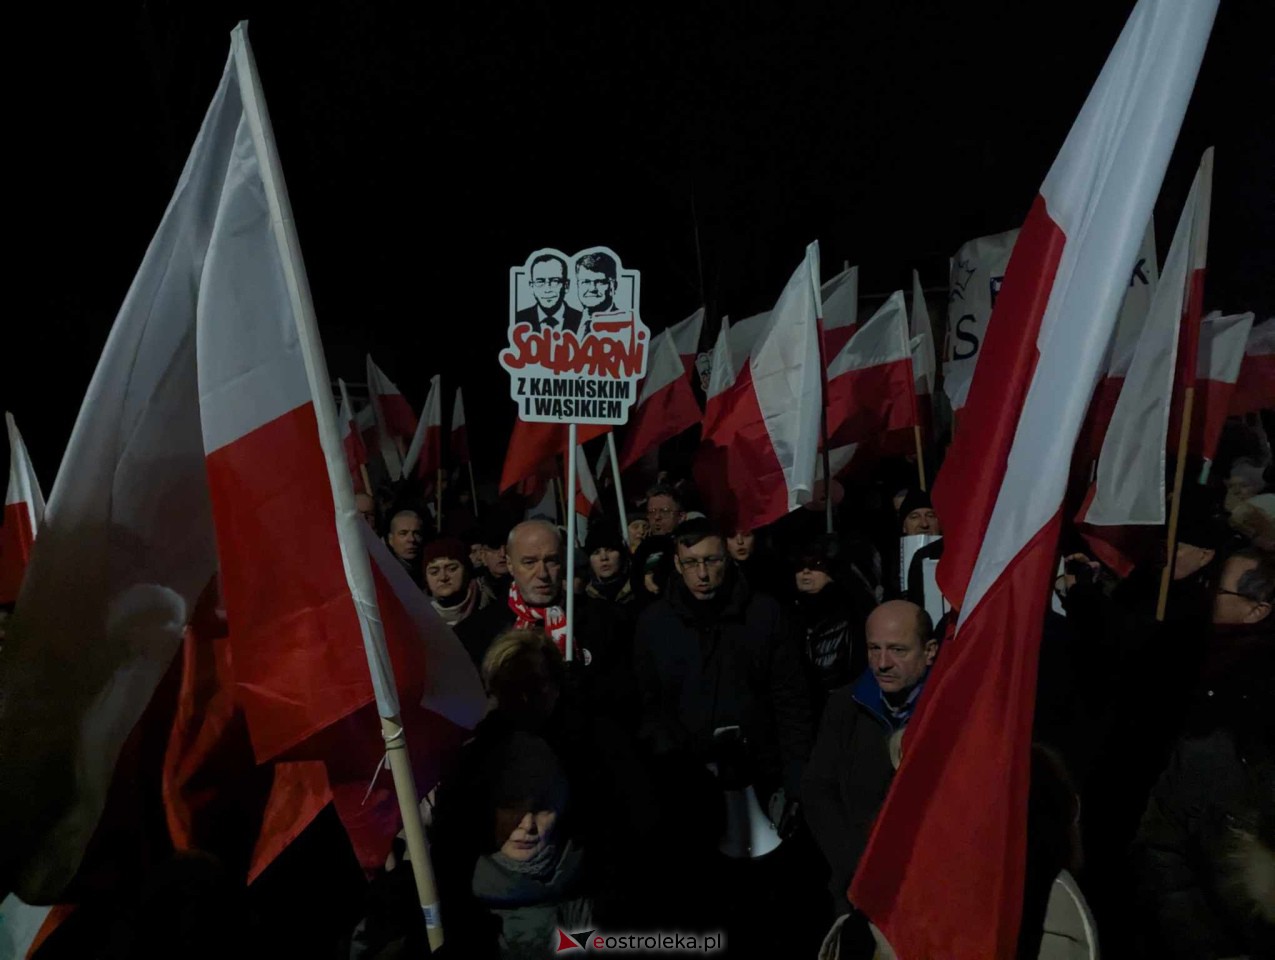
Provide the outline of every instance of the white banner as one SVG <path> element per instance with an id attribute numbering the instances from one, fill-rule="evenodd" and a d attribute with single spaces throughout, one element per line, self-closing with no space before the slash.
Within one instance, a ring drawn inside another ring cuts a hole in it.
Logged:
<path id="1" fill-rule="evenodd" d="M 1019 230 L 1015 230 L 970 240 L 957 251 L 951 262 L 947 330 L 944 358 L 944 389 L 954 411 L 964 406 L 988 322 Z"/>

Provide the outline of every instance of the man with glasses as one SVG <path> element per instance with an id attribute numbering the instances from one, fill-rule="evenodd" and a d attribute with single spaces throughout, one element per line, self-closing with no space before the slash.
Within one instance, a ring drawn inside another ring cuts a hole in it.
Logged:
<path id="1" fill-rule="evenodd" d="M 702 902 L 707 890 L 717 901 L 705 904 L 707 922 L 725 922 L 728 934 L 746 935 L 747 917 L 767 914 L 757 902 L 766 891 L 801 889 L 800 853 L 805 844 L 785 844 L 760 874 L 757 865 L 727 859 L 718 851 L 729 830 L 720 817 L 727 791 L 751 785 L 760 805 L 784 837 L 798 824 L 796 800 L 813 739 L 810 692 L 800 658 L 798 636 L 774 598 L 753 591 L 735 569 L 723 535 L 702 517 L 683 522 L 674 532 L 675 572 L 668 589 L 639 618 L 635 639 L 635 673 L 641 704 L 639 740 L 650 755 L 660 802 L 660 831 L 679 862 L 678 882 L 686 884 L 685 895 Z"/>
<path id="2" fill-rule="evenodd" d="M 613 258 L 603 252 L 592 252 L 579 257 L 575 263 L 577 295 L 585 313 L 584 332 L 588 332 L 591 320 L 598 315 L 616 312 L 620 309 L 614 300 L 618 285 L 618 265 Z"/>
<path id="3" fill-rule="evenodd" d="M 565 332 L 578 333 L 580 329 L 581 311 L 569 305 L 565 299 L 570 286 L 566 261 L 554 254 L 540 254 L 532 260 L 528 283 L 536 302 L 532 305 L 517 311 L 515 317 L 515 324 L 530 324 L 533 332 L 540 332 L 542 325 Z"/>
<path id="4" fill-rule="evenodd" d="M 646 500 L 647 518 L 650 536 L 670 536 L 674 531 L 686 518 L 685 510 L 677 491 L 670 486 L 659 485 L 648 491 Z"/>

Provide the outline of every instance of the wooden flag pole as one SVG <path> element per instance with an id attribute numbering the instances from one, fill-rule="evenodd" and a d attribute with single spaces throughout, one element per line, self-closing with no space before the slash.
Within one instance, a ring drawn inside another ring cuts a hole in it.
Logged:
<path id="1" fill-rule="evenodd" d="M 627 514 L 614 438 L 614 431 L 607 432 L 607 442 L 608 452 L 616 495 L 622 536 L 626 545 L 631 547 L 628 529 Z"/>
<path id="2" fill-rule="evenodd" d="M 566 624 L 565 659 L 569 662 L 574 659 L 573 628 L 574 624 L 574 591 L 576 528 L 576 520 L 574 507 L 577 469 L 577 426 L 573 421 L 569 426 L 567 467 L 566 520 L 567 529 L 565 590 Z"/>
<path id="3" fill-rule="evenodd" d="M 367 469 L 367 465 L 364 463 L 360 465 L 360 472 L 364 487 L 364 491 L 367 495 L 374 496 L 372 487 Z"/>
<path id="4" fill-rule="evenodd" d="M 401 717 L 381 718 L 382 732 L 386 748 L 386 760 L 391 772 L 402 815 L 406 845 L 420 905 L 424 915 L 431 953 L 441 948 L 444 939 L 439 910 L 439 898 L 436 879 L 419 810 L 419 798 L 404 737 Z"/>
<path id="5" fill-rule="evenodd" d="M 478 517 L 478 500 L 476 492 L 476 486 L 472 464 L 470 460 L 466 465 L 468 470 L 471 492 L 471 503 L 474 516 Z"/>
<path id="6" fill-rule="evenodd" d="M 914 424 L 914 435 L 916 448 L 918 473 L 920 488 L 923 492 L 927 490 L 926 475 L 925 468 L 921 427 L 919 424 Z"/>
<path id="7" fill-rule="evenodd" d="M 1166 617 L 1168 595 L 1173 576 L 1180 509 L 1195 390 L 1192 385 L 1185 389 L 1173 489 L 1171 496 L 1166 545 L 1166 559 L 1161 581 L 1156 610 L 1156 620 L 1162 622 Z"/>
<path id="8" fill-rule="evenodd" d="M 442 530 L 442 501 L 443 479 L 443 470 L 441 466 L 437 469 L 436 490 L 436 532 L 441 534 Z"/>

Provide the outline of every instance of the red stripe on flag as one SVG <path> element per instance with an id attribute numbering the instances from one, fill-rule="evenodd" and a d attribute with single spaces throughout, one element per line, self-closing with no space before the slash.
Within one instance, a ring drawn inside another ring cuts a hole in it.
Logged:
<path id="1" fill-rule="evenodd" d="M 334 507 L 325 463 L 319 443 L 313 406 L 306 403 L 208 456 L 207 467 L 222 573 L 222 589 L 230 628 L 235 679 L 258 762 L 275 757 L 374 699 L 359 625 L 345 574 L 336 532 Z M 406 671 L 390 646 L 398 683 L 422 672 L 419 667 Z M 393 610 L 381 605 L 388 639 Z"/>
<path id="2" fill-rule="evenodd" d="M 450 450 L 452 459 L 457 466 L 468 464 L 470 460 L 470 455 L 467 434 L 467 428 L 464 424 L 451 432 L 450 443 Z"/>
<path id="3" fill-rule="evenodd" d="M 620 470 L 626 470 L 640 459 L 646 452 L 699 423 L 702 416 L 688 380 L 679 378 L 634 409 L 619 456 Z"/>
<path id="4" fill-rule="evenodd" d="M 383 420 L 389 433 L 393 436 L 400 437 L 409 442 L 415 434 L 418 424 L 418 419 L 401 393 L 388 393 L 379 395 L 376 400 L 380 405 Z"/>
<path id="5" fill-rule="evenodd" d="M 509 442 L 500 483 L 501 492 L 517 484 L 522 480 L 540 473 L 544 462 L 567 451 L 568 429 L 567 424 L 530 422 L 516 418 Z M 578 443 L 583 444 L 596 437 L 604 435 L 611 428 L 607 424 L 582 424 L 577 428 Z"/>
<path id="6" fill-rule="evenodd" d="M 34 539 L 30 518 L 30 512 L 27 503 L 14 503 L 4 505 L 3 522 L 0 526 L 0 604 L 12 603 L 16 601 L 30 556 Z"/>
<path id="7" fill-rule="evenodd" d="M 1026 853 L 1025 823 L 1029 783 L 1031 731 L 1039 652 L 1038 635 L 1048 601 L 1061 515 L 1057 513 L 1015 557 L 939 657 L 903 740 L 903 759 L 872 832 L 848 895 L 858 908 L 874 919 L 900 957 L 1012 957 L 1021 911 Z M 987 916 L 988 890 L 1004 908 L 996 912 L 1000 927 L 969 922 Z M 994 794 L 999 802 L 989 803 L 987 771 L 998 770 L 1008 779 Z M 965 871 L 957 878 L 946 869 L 959 862 Z"/>
<path id="8" fill-rule="evenodd" d="M 896 361 L 851 371 L 829 381 L 827 385 L 828 435 L 831 447 L 867 440 L 880 433 L 912 427 L 917 421 L 917 410 L 910 359 Z M 912 445 L 910 434 L 907 441 Z"/>
<path id="9" fill-rule="evenodd" d="M 974 377 L 961 420 L 979 425 L 978 430 L 958 430 L 935 484 L 932 500 L 944 526 L 946 548 L 937 571 L 938 584 L 951 605 L 960 607 L 999 493 L 1006 464 L 1038 358 L 1036 342 L 1065 242 L 1065 235 L 1051 219 L 1043 197 L 1037 195 L 1016 243 L 980 351 L 979 370 L 984 372 Z M 1009 324 L 997 322 L 1004 316 L 1012 319 Z"/>
<path id="10" fill-rule="evenodd" d="M 1275 354 L 1246 354 L 1243 360 L 1234 392 L 1231 396 L 1228 410 L 1231 415 L 1242 415 L 1265 409 L 1275 409 Z"/>

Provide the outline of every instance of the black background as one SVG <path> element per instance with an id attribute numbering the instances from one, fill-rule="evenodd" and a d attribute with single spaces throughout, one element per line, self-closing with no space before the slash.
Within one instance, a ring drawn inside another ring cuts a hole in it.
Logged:
<path id="1" fill-rule="evenodd" d="M 860 292 L 882 294 L 907 285 L 914 265 L 928 289 L 946 286 L 947 257 L 965 240 L 1019 225 L 1133 3 L 561 3 L 103 4 L 83 9 L 54 4 L 11 19 L 9 111 L 11 298 L 2 339 L 0 403 L 15 413 L 47 493 L 107 332 L 162 213 L 219 78 L 235 21 L 247 17 L 297 219 L 331 374 L 360 382 L 368 350 L 419 410 L 431 374 L 443 373 L 446 403 L 462 384 L 480 476 L 498 472 L 511 414 L 507 378 L 495 362 L 507 319 L 508 269 L 537 247 L 609 245 L 642 274 L 643 318 L 655 331 L 688 315 L 702 300 L 696 226 L 710 316 L 743 316 L 770 307 L 810 239 L 820 239 L 826 277 L 847 260 L 861 264 Z M 1201 151 L 1217 147 L 1205 309 L 1273 311 L 1275 262 L 1272 222 L 1272 63 L 1260 0 L 1223 0 L 1192 103 L 1157 205 L 1158 253 L 1163 257 Z"/>

